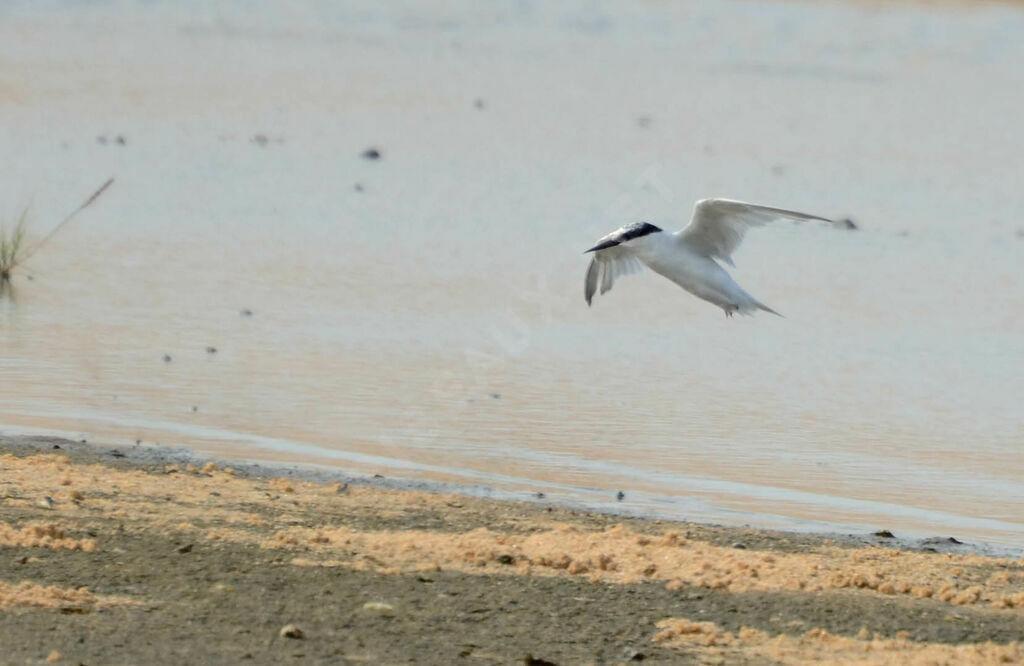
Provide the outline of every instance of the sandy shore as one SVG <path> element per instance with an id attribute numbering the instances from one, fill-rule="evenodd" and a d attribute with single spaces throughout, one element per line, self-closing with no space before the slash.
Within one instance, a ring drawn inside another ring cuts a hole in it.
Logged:
<path id="1" fill-rule="evenodd" d="M 187 459 L 182 452 L 123 452 L 55 439 L 3 437 L 0 441 L 0 640 L 4 663 L 454 663 L 806 663 L 1021 663 L 1024 651 L 1024 560 L 873 545 L 813 536 L 620 518 L 534 503 L 495 502 L 462 496 L 375 487 L 372 481 L 335 481 Z"/>

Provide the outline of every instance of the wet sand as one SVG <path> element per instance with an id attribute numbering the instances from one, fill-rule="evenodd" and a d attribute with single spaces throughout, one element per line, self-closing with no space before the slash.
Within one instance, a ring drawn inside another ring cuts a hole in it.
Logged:
<path id="1" fill-rule="evenodd" d="M 616 663 L 634 660 L 657 663 L 1021 663 L 1024 654 L 1024 559 L 987 556 L 950 542 L 892 549 L 883 538 L 851 539 L 634 519 L 576 511 L 537 500 L 531 503 L 497 502 L 450 493 L 403 490 L 373 478 L 332 478 L 285 469 L 229 467 L 168 449 L 116 450 L 50 438 L 0 438 L 0 637 L 6 663 L 240 663 L 455 663 Z"/>

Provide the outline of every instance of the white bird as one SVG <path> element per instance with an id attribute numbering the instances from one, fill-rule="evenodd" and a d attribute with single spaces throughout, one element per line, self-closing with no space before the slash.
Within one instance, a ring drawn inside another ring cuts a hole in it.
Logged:
<path id="1" fill-rule="evenodd" d="M 599 285 L 601 295 L 610 290 L 615 278 L 640 271 L 645 265 L 694 295 L 723 309 L 727 318 L 738 312 L 749 316 L 759 310 L 779 314 L 754 298 L 736 283 L 716 259 L 734 267 L 731 256 L 750 227 L 760 226 L 776 219 L 832 221 L 827 218 L 787 210 L 726 199 L 704 199 L 696 202 L 689 225 L 676 233 L 665 233 L 657 226 L 644 222 L 628 224 L 600 239 L 597 244 L 584 253 L 594 253 L 585 278 L 585 298 L 589 306 Z"/>

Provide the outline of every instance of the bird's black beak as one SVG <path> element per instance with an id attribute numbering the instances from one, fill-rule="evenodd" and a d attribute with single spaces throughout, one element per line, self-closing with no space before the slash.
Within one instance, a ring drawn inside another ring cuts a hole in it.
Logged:
<path id="1" fill-rule="evenodd" d="M 599 244 L 585 251 L 584 254 L 598 251 L 612 247 L 620 244 L 619 241 L 610 240 Z"/>

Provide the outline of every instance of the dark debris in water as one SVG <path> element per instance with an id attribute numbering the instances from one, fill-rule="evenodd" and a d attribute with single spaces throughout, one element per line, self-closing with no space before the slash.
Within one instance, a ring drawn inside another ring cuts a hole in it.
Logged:
<path id="1" fill-rule="evenodd" d="M 932 537 L 922 540 L 921 544 L 931 545 L 938 544 L 961 545 L 965 543 L 951 536 L 949 537 Z"/>
<path id="2" fill-rule="evenodd" d="M 874 536 L 882 538 L 895 538 L 894 534 L 890 530 L 885 529 L 874 532 L 873 535 Z"/>

